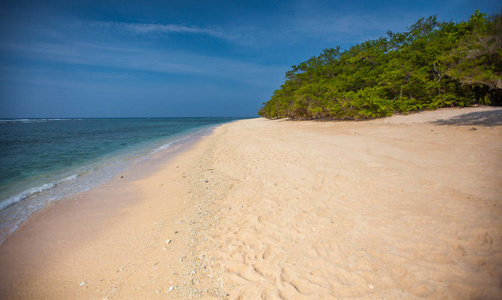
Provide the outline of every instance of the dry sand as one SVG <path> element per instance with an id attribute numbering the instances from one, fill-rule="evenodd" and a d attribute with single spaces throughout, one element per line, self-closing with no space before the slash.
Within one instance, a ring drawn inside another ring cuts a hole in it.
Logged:
<path id="1" fill-rule="evenodd" d="M 363 122 L 325 122 L 252 119 L 223 125 L 188 151 L 182 152 L 170 159 L 163 157 L 156 158 L 96 189 L 42 211 L 29 221 L 0 247 L 0 298 L 142 299 L 204 297 L 295 299 L 365 298 L 502 299 L 502 120 L 502 109 L 480 108 L 448 109 Z M 104 201 L 110 202 L 104 210 L 100 204 Z"/>

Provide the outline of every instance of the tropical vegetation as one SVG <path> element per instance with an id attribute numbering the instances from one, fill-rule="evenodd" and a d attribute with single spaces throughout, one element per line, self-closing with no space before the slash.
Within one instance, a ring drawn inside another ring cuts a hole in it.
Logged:
<path id="1" fill-rule="evenodd" d="M 407 113 L 411 111 L 436 109 L 441 107 L 502 104 L 502 18 L 500 13 L 491 16 L 475 11 L 468 21 L 454 22 L 439 22 L 435 16 L 420 19 L 403 33 L 396 33 L 388 31 L 386 36 L 358 44 L 345 51 L 338 47 L 323 50 L 321 54 L 294 66 L 287 72 L 284 84 L 274 92 L 270 100 L 258 112 L 262 117 L 273 118 L 314 119 L 321 118 L 342 120 L 351 119 L 365 119 L 389 116 L 395 113 Z"/>

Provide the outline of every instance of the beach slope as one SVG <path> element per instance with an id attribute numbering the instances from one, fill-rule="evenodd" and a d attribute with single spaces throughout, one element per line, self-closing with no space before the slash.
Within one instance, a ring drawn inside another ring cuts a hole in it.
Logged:
<path id="1" fill-rule="evenodd" d="M 467 109 L 447 109 L 365 122 L 299 122 L 284 120 L 251 120 L 220 127 L 216 132 L 210 168 L 228 177 L 234 184 L 222 202 L 218 203 L 221 220 L 210 232 L 226 292 L 233 298 L 286 298 L 290 299 L 381 298 L 494 299 L 502 297 L 502 126 L 502 110 L 471 108 Z"/>
<path id="2" fill-rule="evenodd" d="M 24 226 L 0 247 L 0 263 L 10 271 L 1 271 L 0 278 L 5 279 L 0 290 L 6 298 L 24 297 L 77 298 L 162 298 L 213 297 L 253 299 L 414 298 L 451 299 L 502 298 L 502 109 L 481 108 L 449 109 L 361 122 L 328 122 L 250 119 L 223 125 L 188 151 L 178 153 L 174 158 L 125 174 L 125 179 L 115 179 L 100 189 L 78 197 L 107 199 L 116 197 L 133 198 L 89 227 L 82 218 L 58 231 L 58 238 L 47 233 L 62 226 L 57 220 L 63 211 L 70 216 L 81 210 L 77 200 L 51 208 Z M 44 251 L 29 255 L 15 249 L 40 245 Z M 92 216 L 99 215 L 94 207 Z"/>

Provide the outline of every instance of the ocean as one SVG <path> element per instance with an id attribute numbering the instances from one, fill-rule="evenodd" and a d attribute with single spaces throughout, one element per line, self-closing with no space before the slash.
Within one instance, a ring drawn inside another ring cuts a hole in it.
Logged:
<path id="1" fill-rule="evenodd" d="M 149 157 L 152 154 L 167 148 L 172 144 L 209 130 L 219 124 L 237 120 L 234 118 L 133 118 L 129 119 L 0 119 L 0 243 L 33 213 L 51 202 L 62 199 L 103 184 L 120 172 Z"/>

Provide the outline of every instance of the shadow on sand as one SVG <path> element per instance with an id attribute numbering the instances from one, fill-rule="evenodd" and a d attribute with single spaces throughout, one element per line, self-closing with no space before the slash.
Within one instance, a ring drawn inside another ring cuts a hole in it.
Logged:
<path id="1" fill-rule="evenodd" d="M 494 110 L 496 111 L 475 112 L 462 115 L 448 119 L 444 120 L 443 119 L 432 122 L 432 124 L 441 125 L 467 125 L 465 126 L 473 125 L 490 127 L 495 126 L 502 126 L 502 110 Z"/>

